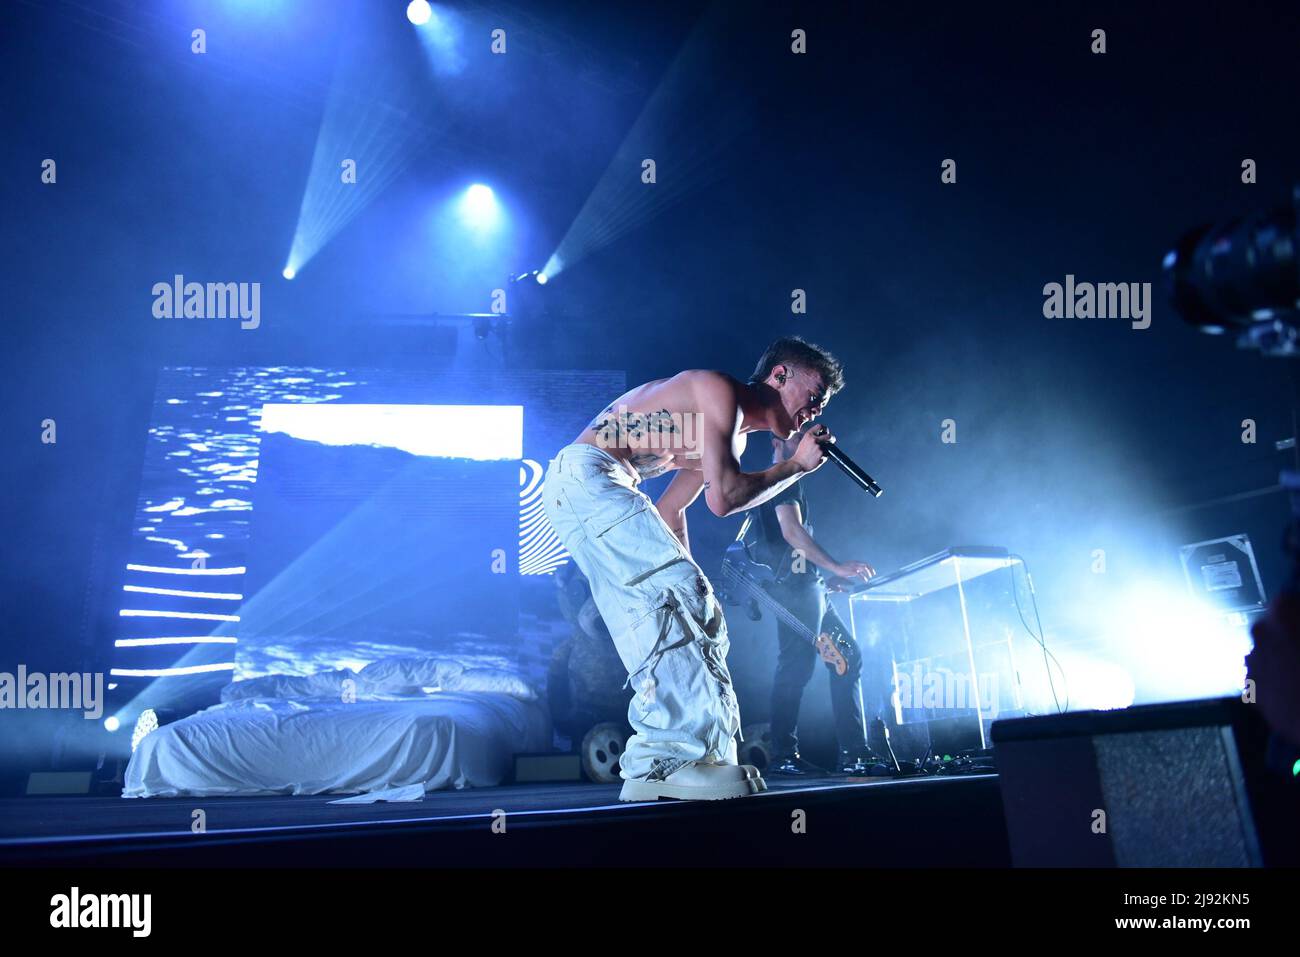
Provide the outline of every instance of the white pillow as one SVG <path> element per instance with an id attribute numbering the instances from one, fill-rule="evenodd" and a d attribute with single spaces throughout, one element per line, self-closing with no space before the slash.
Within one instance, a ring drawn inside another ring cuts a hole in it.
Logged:
<path id="1" fill-rule="evenodd" d="M 222 689 L 221 698 L 222 702 L 252 698 L 270 698 L 287 699 L 313 697 L 336 697 L 342 695 L 342 682 L 347 679 L 357 679 L 358 674 L 349 669 L 340 669 L 335 671 L 321 672 L 310 675 L 292 675 L 274 674 L 233 682 Z"/>
<path id="2" fill-rule="evenodd" d="M 359 674 L 360 682 L 367 691 L 377 691 L 398 694 L 421 694 L 425 687 L 446 687 L 448 681 L 453 680 L 465 670 L 465 666 L 457 660 L 445 657 L 390 657 L 373 662 L 365 666 Z"/>
<path id="3" fill-rule="evenodd" d="M 355 693 L 363 697 L 370 694 L 425 695 L 430 688 L 447 691 L 504 693 L 525 701 L 538 701 L 538 693 L 516 672 L 503 668 L 481 665 L 443 656 L 428 657 L 390 657 L 370 663 L 359 672 L 343 669 L 304 676 L 292 675 L 271 675 L 234 682 L 221 691 L 222 702 L 253 698 L 289 699 L 319 697 L 340 697 L 343 691 L 342 682 L 348 679 L 356 680 Z"/>
<path id="4" fill-rule="evenodd" d="M 478 692 L 495 692 L 504 693 L 525 701 L 534 701 L 538 699 L 538 693 L 517 673 L 498 668 L 478 667 L 464 670 L 461 674 L 451 677 L 442 683 L 442 690 L 447 691 Z"/>

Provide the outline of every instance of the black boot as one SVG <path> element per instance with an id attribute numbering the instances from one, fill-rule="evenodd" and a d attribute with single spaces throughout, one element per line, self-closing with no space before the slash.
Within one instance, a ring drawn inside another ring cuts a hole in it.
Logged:
<path id="1" fill-rule="evenodd" d="M 771 763 L 764 773 L 770 775 L 797 777 L 810 777 L 825 776 L 827 772 L 802 758 L 796 751 L 787 755 L 773 758 Z"/>

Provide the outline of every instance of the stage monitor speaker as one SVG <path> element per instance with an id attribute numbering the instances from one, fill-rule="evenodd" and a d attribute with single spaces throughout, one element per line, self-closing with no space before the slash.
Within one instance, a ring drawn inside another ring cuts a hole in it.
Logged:
<path id="1" fill-rule="evenodd" d="M 1290 773 L 1297 756 L 1268 732 L 1256 710 L 1236 697 L 997 721 L 991 727 L 1014 865 L 1028 867 L 1242 867 L 1297 863 L 1297 822 L 1300 818 L 1300 782 Z"/>

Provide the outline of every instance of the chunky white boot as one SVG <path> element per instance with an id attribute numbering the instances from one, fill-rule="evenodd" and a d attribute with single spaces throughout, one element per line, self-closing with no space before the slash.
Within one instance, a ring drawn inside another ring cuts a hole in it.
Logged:
<path id="1" fill-rule="evenodd" d="M 760 772 L 756 766 L 747 764 L 742 765 L 738 764 L 738 750 L 736 740 L 732 737 L 726 756 L 721 760 L 710 762 L 719 765 L 739 766 L 745 771 L 751 783 L 752 790 L 756 793 L 767 790 L 767 785 Z"/>
<path id="2" fill-rule="evenodd" d="M 751 788 L 755 794 L 767 790 L 767 785 L 760 772 L 756 766 L 747 764 L 739 765 L 733 760 L 729 761 L 713 762 L 720 766 L 738 766 L 745 772 L 751 784 Z"/>
<path id="3" fill-rule="evenodd" d="M 687 800 L 722 800 L 747 796 L 760 790 L 753 782 L 748 771 L 743 766 L 690 762 L 661 780 L 629 779 L 624 782 L 620 795 L 620 801 L 651 801 L 663 797 Z"/>

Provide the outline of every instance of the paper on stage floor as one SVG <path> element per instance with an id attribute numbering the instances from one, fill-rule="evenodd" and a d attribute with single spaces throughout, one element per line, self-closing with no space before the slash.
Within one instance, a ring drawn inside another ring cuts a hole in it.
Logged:
<path id="1" fill-rule="evenodd" d="M 397 787 L 361 794 L 328 802 L 332 804 L 364 804 L 382 802 L 403 802 L 422 801 L 425 791 L 423 784 L 413 784 L 407 786 Z"/>

